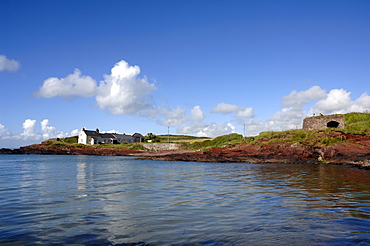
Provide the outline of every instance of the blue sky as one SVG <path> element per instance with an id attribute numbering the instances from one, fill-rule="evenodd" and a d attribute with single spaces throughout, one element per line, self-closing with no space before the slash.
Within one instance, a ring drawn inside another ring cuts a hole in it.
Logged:
<path id="1" fill-rule="evenodd" d="M 16 147 L 39 142 L 48 138 L 75 135 L 83 127 L 131 134 L 136 132 L 162 134 L 170 127 L 170 133 L 213 137 L 234 132 L 242 134 L 246 125 L 246 135 L 256 135 L 261 131 L 272 130 L 277 131 L 300 127 L 303 117 L 319 113 L 328 114 L 370 110 L 369 82 L 370 72 L 370 1 L 220 1 L 123 1 L 38 1 L 1 0 L 0 5 L 0 139 L 0 147 Z"/>

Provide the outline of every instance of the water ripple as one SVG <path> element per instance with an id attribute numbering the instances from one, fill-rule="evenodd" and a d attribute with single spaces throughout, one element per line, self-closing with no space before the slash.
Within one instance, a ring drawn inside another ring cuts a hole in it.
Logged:
<path id="1" fill-rule="evenodd" d="M 370 245 L 370 172 L 340 166 L 230 163 L 226 164 L 212 163 L 191 163 L 138 160 L 129 157 L 77 156 L 0 156 L 0 244 L 11 245 L 32 245 L 36 244 L 59 245 L 75 244 L 80 245 L 301 245 Z"/>

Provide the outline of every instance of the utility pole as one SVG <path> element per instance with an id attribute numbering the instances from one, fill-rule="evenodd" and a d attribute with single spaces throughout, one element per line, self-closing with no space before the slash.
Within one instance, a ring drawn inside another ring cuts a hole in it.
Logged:
<path id="1" fill-rule="evenodd" d="M 168 143 L 170 143 L 169 137 L 170 139 L 169 134 L 169 125 L 168 127 Z"/>

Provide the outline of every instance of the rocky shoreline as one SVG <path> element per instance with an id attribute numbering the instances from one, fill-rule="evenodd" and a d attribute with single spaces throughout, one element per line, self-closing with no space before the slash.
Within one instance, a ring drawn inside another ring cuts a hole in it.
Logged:
<path id="1" fill-rule="evenodd" d="M 311 145 L 298 143 L 280 142 L 270 141 L 266 143 L 261 142 L 257 144 L 249 144 L 245 142 L 231 146 L 216 147 L 205 151 L 183 150 L 152 151 L 148 150 L 127 149 L 105 148 L 79 145 L 63 146 L 49 145 L 44 143 L 27 146 L 12 150 L 10 149 L 0 149 L 0 154 L 36 154 L 59 155 L 101 155 L 124 156 L 136 156 L 145 159 L 172 161 L 213 162 L 234 162 L 257 163 L 287 163 L 302 164 L 306 163 L 319 164 L 334 164 L 347 165 L 365 169 L 370 169 L 370 136 L 358 134 L 344 134 L 346 141 L 332 144 L 328 146 L 324 145 Z"/>
<path id="2" fill-rule="evenodd" d="M 310 147 L 297 144 L 284 144 L 280 143 L 276 144 L 270 144 L 262 146 L 248 146 L 244 143 L 234 147 L 213 148 L 207 151 L 203 151 L 176 153 L 163 153 L 159 155 L 149 155 L 143 158 L 148 159 L 168 161 L 181 161 L 204 162 L 233 162 L 256 163 L 269 163 L 314 164 L 328 164 L 347 165 L 370 170 L 370 146 L 367 147 L 341 143 L 330 146 L 310 148 Z"/>

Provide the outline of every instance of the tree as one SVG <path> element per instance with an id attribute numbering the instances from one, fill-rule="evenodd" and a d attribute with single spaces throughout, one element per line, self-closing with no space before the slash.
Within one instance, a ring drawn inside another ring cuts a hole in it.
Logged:
<path id="1" fill-rule="evenodd" d="M 157 137 L 156 135 L 152 133 L 148 133 L 144 138 L 144 141 L 149 142 L 156 142 Z"/>

